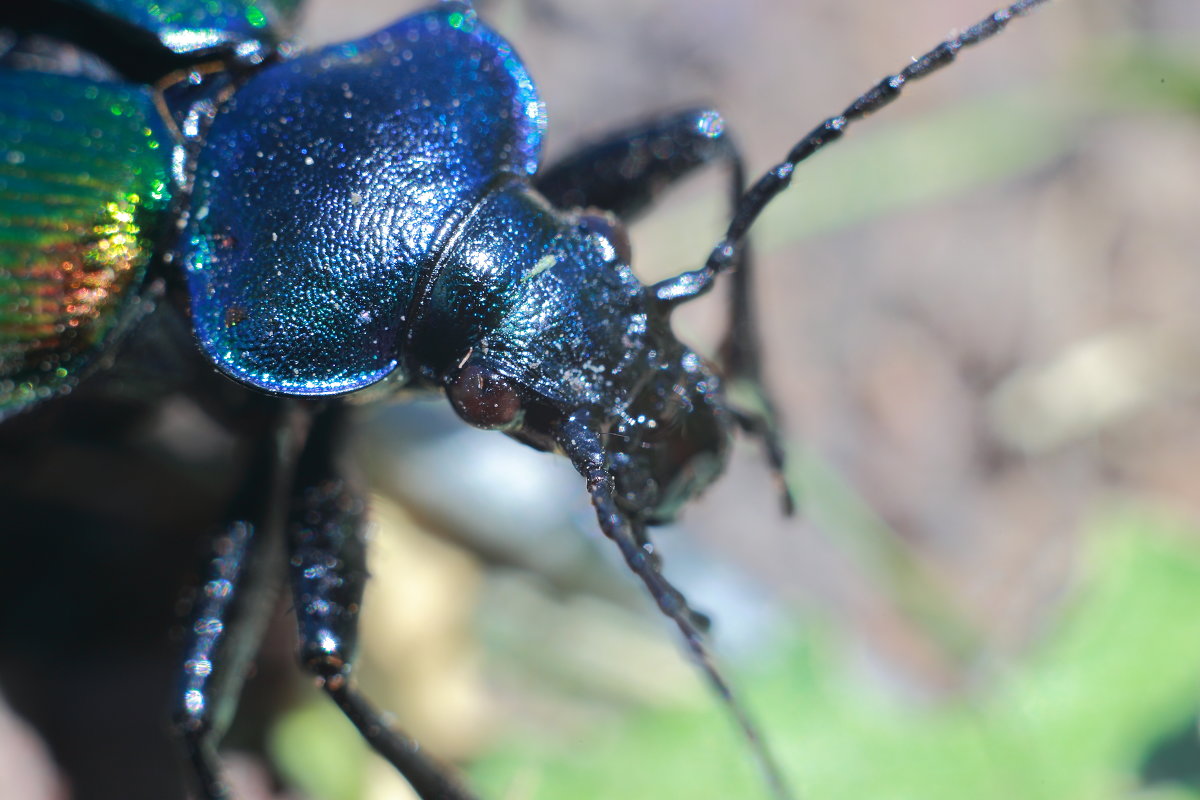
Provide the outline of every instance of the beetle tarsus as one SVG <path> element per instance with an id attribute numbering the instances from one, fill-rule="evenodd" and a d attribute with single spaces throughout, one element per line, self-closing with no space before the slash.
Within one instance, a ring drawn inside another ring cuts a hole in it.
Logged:
<path id="1" fill-rule="evenodd" d="M 383 720 L 379 711 L 346 681 L 324 681 L 323 688 L 372 748 L 402 774 L 422 800 L 475 800 L 475 796 L 454 780 L 447 768 L 437 764 L 424 754 L 416 741 L 398 732 Z"/>
<path id="2" fill-rule="evenodd" d="M 218 766 L 219 760 L 214 748 L 205 736 L 192 736 L 185 734 L 184 739 L 192 774 L 193 782 L 202 800 L 231 800 L 229 788 L 222 778 Z"/>
<path id="3" fill-rule="evenodd" d="M 747 434 L 761 440 L 765 449 L 768 462 L 779 489 L 782 513 L 787 517 L 795 514 L 797 504 L 794 492 L 787 475 L 787 450 L 777 426 L 777 421 L 769 406 L 766 412 L 755 412 L 736 408 L 730 409 L 739 427 Z M 760 395 L 759 402 L 769 402 L 769 398 Z"/>

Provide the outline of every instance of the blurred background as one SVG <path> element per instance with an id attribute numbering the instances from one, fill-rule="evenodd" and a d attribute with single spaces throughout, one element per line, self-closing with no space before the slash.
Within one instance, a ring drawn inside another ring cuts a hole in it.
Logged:
<path id="1" fill-rule="evenodd" d="M 1056 0 L 925 81 L 798 170 L 793 185 L 753 228 L 767 374 L 786 422 L 799 515 L 781 519 L 777 492 L 755 443 L 742 441 L 728 475 L 673 528 L 660 532 L 668 574 L 714 622 L 713 643 L 800 795 L 813 798 L 1200 798 L 1200 480 L 1200 319 L 1200 6 L 1192 0 Z M 433 752 L 464 764 L 474 786 L 489 799 L 767 796 L 737 733 L 683 656 L 672 633 L 597 535 L 581 482 L 567 465 L 493 435 L 467 430 L 439 402 L 365 411 L 358 450 L 375 494 L 373 583 L 364 604 L 363 685 Z M 754 176 L 774 165 L 806 131 L 946 36 L 994 10 L 993 0 L 741 0 L 477 0 L 479 13 L 515 45 L 538 85 L 549 114 L 546 163 L 599 135 L 658 112 L 705 103 L 721 110 Z M 275 724 L 268 749 L 289 783 L 318 800 L 410 798 L 326 703 L 304 701 Z M 684 184 L 634 230 L 635 267 L 647 282 L 701 264 L 727 219 L 720 173 Z M 424 4 L 396 0 L 309 0 L 300 38 L 312 45 L 358 37 Z M 712 354 L 724 325 L 722 299 L 710 298 L 679 316 L 680 335 Z"/>

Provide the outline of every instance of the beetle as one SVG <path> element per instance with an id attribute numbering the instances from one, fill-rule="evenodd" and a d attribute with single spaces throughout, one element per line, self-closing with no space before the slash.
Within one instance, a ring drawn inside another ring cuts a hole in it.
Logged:
<path id="1" fill-rule="evenodd" d="M 776 796 L 790 796 L 784 779 L 703 644 L 705 621 L 664 577 L 646 528 L 667 522 L 719 476 L 738 427 L 762 441 L 782 486 L 784 457 L 772 403 L 761 379 L 744 239 L 756 217 L 789 183 L 796 164 L 841 136 L 848 124 L 893 100 L 906 82 L 931 73 L 1043 0 L 1019 0 L 888 77 L 802 139 L 779 164 L 744 191 L 741 161 L 716 111 L 692 108 L 627 128 L 542 170 L 538 156 L 547 118 L 531 78 L 510 44 L 481 21 L 469 4 L 450 0 L 362 39 L 302 55 L 283 42 L 295 2 L 231 0 L 219 3 L 56 0 L 0 12 L 5 34 L 0 75 L 0 278 L 0 442 L 5 447 L 8 538 L 27 548 L 62 546 L 66 527 L 103 528 L 76 537 L 157 539 L 151 494 L 183 481 L 208 510 L 187 521 L 164 511 L 179 541 L 198 536 L 210 543 L 209 565 L 189 611 L 172 714 L 201 798 L 227 797 L 216 750 L 262 627 L 264 603 L 286 567 L 300 633 L 300 661 L 372 746 L 404 775 L 422 798 L 470 797 L 455 777 L 388 726 L 352 683 L 352 656 L 365 573 L 362 493 L 340 465 L 349 398 L 375 400 L 411 391 L 442 392 L 465 422 L 567 457 L 583 477 L 601 529 L 681 633 L 689 652 L 738 720 Z M 703 266 L 645 287 L 636 277 L 624 224 L 651 204 L 662 188 L 710 162 L 728 166 L 733 207 L 728 228 Z M 121 486 L 133 473 L 111 468 L 147 457 L 149 428 L 166 420 L 183 398 L 210 421 L 232 466 L 224 476 L 141 475 L 152 488 Z M 674 337 L 672 310 L 708 292 L 723 273 L 731 273 L 731 323 L 720 371 Z M 727 398 L 731 382 L 748 388 L 754 407 L 740 408 Z M 103 504 L 136 506 L 138 521 Z M 68 464 L 73 475 L 45 474 L 55 464 Z M 9 596 L 37 597 L 22 585 Z"/>

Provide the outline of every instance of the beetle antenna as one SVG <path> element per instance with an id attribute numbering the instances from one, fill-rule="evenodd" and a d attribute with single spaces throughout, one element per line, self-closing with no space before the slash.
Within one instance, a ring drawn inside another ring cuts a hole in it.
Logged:
<path id="1" fill-rule="evenodd" d="M 897 97 L 906 83 L 926 76 L 953 62 L 959 50 L 990 38 L 1003 30 L 1014 17 L 1020 16 L 1048 0 L 1019 0 L 1006 8 L 995 12 L 955 37 L 944 41 L 897 73 L 884 78 L 835 116 L 828 118 L 797 143 L 782 162 L 763 175 L 740 199 L 724 237 L 715 247 L 703 267 L 662 281 L 654 285 L 653 292 L 659 302 L 669 308 L 710 291 L 716 276 L 738 264 L 738 252 L 749 228 L 772 199 L 789 185 L 796 165 L 822 148 L 840 138 L 851 123 L 885 106 Z"/>
<path id="2" fill-rule="evenodd" d="M 697 620 L 703 618 L 693 612 L 683 594 L 670 583 L 660 571 L 658 559 L 648 545 L 643 522 L 633 520 L 619 508 L 615 498 L 614 478 L 607 465 L 599 434 L 595 432 L 585 423 L 583 414 L 575 414 L 563 424 L 559 441 L 576 468 L 584 476 L 603 534 L 616 544 L 630 570 L 644 583 L 663 614 L 675 623 L 682 635 L 690 656 L 730 712 L 745 738 L 776 800 L 793 800 L 794 796 L 757 726 L 720 671 L 706 645 Z"/>

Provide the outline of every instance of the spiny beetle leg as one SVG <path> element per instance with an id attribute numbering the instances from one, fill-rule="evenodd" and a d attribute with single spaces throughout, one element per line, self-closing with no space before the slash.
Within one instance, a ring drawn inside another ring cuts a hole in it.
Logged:
<path id="1" fill-rule="evenodd" d="M 176 732 L 182 738 L 200 797 L 204 800 L 226 800 L 230 795 L 221 775 L 216 746 L 230 722 L 247 668 L 257 650 L 279 582 L 282 547 L 280 529 L 283 505 L 294 459 L 294 440 L 286 414 L 279 414 L 255 443 L 255 454 L 247 474 L 254 476 L 234 499 L 228 522 L 213 540 L 213 552 L 205 582 L 195 598 L 188 625 L 173 718 Z"/>
<path id="2" fill-rule="evenodd" d="M 636 218 L 675 183 L 707 164 L 720 161 L 727 163 L 731 209 L 737 210 L 744 190 L 744 170 L 741 155 L 720 114 L 712 109 L 690 109 L 659 117 L 620 130 L 577 150 L 537 176 L 534 186 L 553 203 L 561 207 L 596 208 L 609 211 L 625 222 Z M 785 513 L 790 514 L 795 506 L 783 475 L 785 454 L 775 407 L 761 375 L 761 342 L 752 294 L 753 270 L 749 244 L 743 241 L 731 256 L 733 275 L 729 298 L 729 326 L 721 347 L 723 375 L 749 399 L 749 407 L 736 409 L 734 415 L 747 433 L 762 440 L 781 488 Z"/>
<path id="3" fill-rule="evenodd" d="M 291 583 L 299 629 L 301 666 L 320 680 L 321 685 L 374 750 L 393 765 L 405 777 L 422 800 L 469 800 L 473 796 L 460 786 L 449 770 L 424 756 L 416 742 L 390 728 L 377 709 L 352 686 L 352 658 L 358 635 L 358 619 L 367 573 L 363 524 L 366 507 L 363 498 L 338 468 L 338 443 L 344 441 L 345 408 L 334 402 L 316 416 L 298 469 L 287 531 Z"/>

